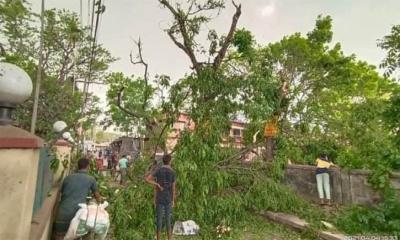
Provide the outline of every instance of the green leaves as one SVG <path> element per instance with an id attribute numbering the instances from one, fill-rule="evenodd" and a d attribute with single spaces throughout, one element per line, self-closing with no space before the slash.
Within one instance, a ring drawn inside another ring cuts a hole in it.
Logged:
<path id="1" fill-rule="evenodd" d="M 384 110 L 383 114 L 384 118 L 386 121 L 390 130 L 394 137 L 397 146 L 399 146 L 400 144 L 400 133 L 399 129 L 400 121 L 400 94 L 398 90 L 399 89 L 397 89 L 390 98 L 387 106 Z"/>
<path id="2" fill-rule="evenodd" d="M 145 80 L 141 78 L 127 77 L 122 73 L 118 72 L 119 73 L 113 73 L 106 77 L 106 81 L 109 85 L 109 89 L 107 93 L 107 98 L 110 108 L 108 112 L 111 121 L 123 131 L 130 132 L 138 127 L 136 126 L 143 127 L 144 119 L 151 117 L 152 110 L 152 106 L 150 102 L 154 96 L 155 90 L 152 86 L 147 84 Z M 134 118 L 121 110 L 118 106 L 118 100 L 121 94 L 120 104 L 126 109 L 131 112 L 137 113 L 141 118 Z M 165 85 L 168 81 L 165 77 L 160 79 Z"/>
<path id="3" fill-rule="evenodd" d="M 332 29 L 332 18 L 329 16 L 322 17 L 324 16 L 320 15 L 319 15 L 316 21 L 315 29 L 308 33 L 307 36 L 310 41 L 314 44 L 318 46 L 322 46 L 331 42 L 333 34 Z"/>
<path id="4" fill-rule="evenodd" d="M 399 237 L 400 235 L 400 227 L 399 223 L 400 215 L 400 202 L 394 190 L 385 191 L 384 197 L 384 201 L 375 206 L 369 207 L 353 206 L 343 210 L 337 215 L 336 224 L 340 229 L 348 234 L 378 234 L 391 235 Z"/>
<path id="5" fill-rule="evenodd" d="M 386 69 L 385 76 L 387 77 L 391 75 L 395 72 L 396 69 L 400 68 L 400 25 L 396 25 L 392 27 L 391 32 L 389 35 L 385 36 L 378 42 L 378 46 L 387 51 L 387 54 L 380 66 L 381 67 Z"/>
<path id="6" fill-rule="evenodd" d="M 357 60 L 355 55 L 346 56 L 342 51 L 339 43 L 332 45 L 332 19 L 328 16 L 318 16 L 314 29 L 304 36 L 299 33 L 286 36 L 281 40 L 263 47 L 256 47 L 250 32 L 243 29 L 237 31 L 233 42 L 238 52 L 231 54 L 234 66 L 232 71 L 241 73 L 240 77 L 245 83 L 239 92 L 244 105 L 239 105 L 250 122 L 245 138 L 249 144 L 252 134 L 263 129 L 264 123 L 274 115 L 279 117 L 280 136 L 278 146 L 278 153 L 276 161 L 290 161 L 305 164 L 313 164 L 316 157 L 323 152 L 328 153 L 331 160 L 346 168 L 363 168 L 372 170 L 370 181 L 375 188 L 382 189 L 389 187 L 389 173 L 399 167 L 398 145 L 400 141 L 398 135 L 399 118 L 397 112 L 399 85 L 391 79 L 380 76 L 375 67 L 365 62 Z M 386 36 L 379 45 L 388 50 L 392 65 L 397 62 L 392 59 L 398 58 L 396 42 L 400 28 L 394 27 L 390 36 Z M 279 170 L 285 165 L 277 163 L 272 175 L 277 177 L 281 176 Z"/>
<path id="7" fill-rule="evenodd" d="M 32 38 L 34 35 L 34 31 L 32 25 L 33 20 L 31 19 L 34 15 L 31 11 L 30 7 L 24 1 L 20 0 L 8 0 L 0 2 L 0 34 L 7 37 L 1 39 L 3 50 L 8 54 L 16 54 L 21 55 L 25 58 L 29 56 L 34 52 L 33 47 L 36 40 Z"/>
<path id="8" fill-rule="evenodd" d="M 83 125 L 84 129 L 93 124 L 100 111 L 97 106 L 98 99 L 90 93 L 86 99 L 76 85 L 76 81 L 81 81 L 88 78 L 90 68 L 91 81 L 101 81 L 109 63 L 115 60 L 107 50 L 98 45 L 95 50 L 93 61 L 91 59 L 92 54 L 90 45 L 91 39 L 86 28 L 81 27 L 77 14 L 64 10 L 48 9 L 45 13 L 44 30 L 43 69 L 41 89 L 38 108 L 37 134 L 47 140 L 52 137 L 52 124 L 57 120 L 63 120 L 69 125 L 75 123 L 79 117 L 83 100 L 87 100 L 86 108 L 84 113 L 88 120 Z M 37 64 L 39 57 L 38 51 L 40 34 L 38 14 L 33 13 L 26 1 L 12 0 L 0 2 L 0 32 L 1 44 L 0 59 L 20 66 L 29 74 L 35 85 Z M 15 116 L 17 125 L 29 130 L 33 101 L 30 99 L 18 107 Z M 92 61 L 91 67 L 88 66 Z"/>
<path id="9" fill-rule="evenodd" d="M 253 56 L 255 50 L 254 47 L 255 42 L 254 37 L 249 30 L 241 29 L 236 31 L 234 37 L 232 41 L 232 44 L 236 47 L 238 52 L 251 59 Z"/>

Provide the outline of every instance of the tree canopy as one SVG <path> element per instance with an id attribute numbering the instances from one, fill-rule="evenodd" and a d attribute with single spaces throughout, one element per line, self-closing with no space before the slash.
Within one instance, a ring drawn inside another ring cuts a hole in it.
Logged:
<path id="1" fill-rule="evenodd" d="M 97 99 L 94 95 L 87 98 L 85 112 L 81 111 L 82 103 L 86 97 L 78 86 L 90 74 L 95 81 L 102 82 L 109 64 L 115 60 L 106 49 L 99 45 L 95 45 L 93 61 L 91 60 L 92 52 L 92 38 L 87 27 L 81 26 L 78 16 L 74 13 L 63 10 L 50 9 L 45 11 L 44 24 L 43 74 L 43 78 L 38 107 L 40 116 L 37 123 L 37 134 L 47 139 L 51 138 L 52 132 L 52 125 L 55 121 L 62 120 L 71 125 L 84 115 L 87 116 L 86 126 L 92 124 L 95 120 L 100 111 L 96 106 Z M 31 10 L 29 4 L 22 0 L 15 1 L 7 0 L 0 3 L 0 59 L 20 66 L 29 74 L 35 85 L 36 81 L 36 72 L 38 67 L 40 31 L 38 27 L 39 16 Z M 16 119 L 16 124 L 22 128 L 29 129 L 33 103 L 32 98 L 17 108 Z"/>

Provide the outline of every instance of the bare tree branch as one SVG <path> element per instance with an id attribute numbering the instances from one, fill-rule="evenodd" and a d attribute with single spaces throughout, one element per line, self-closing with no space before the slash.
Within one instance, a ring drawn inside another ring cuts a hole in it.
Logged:
<path id="1" fill-rule="evenodd" d="M 153 156 L 155 157 L 155 156 L 157 152 L 158 146 L 160 145 L 162 137 L 164 134 L 167 128 L 172 125 L 171 122 L 173 123 L 173 121 L 167 121 L 165 125 L 163 127 L 159 135 L 155 145 L 154 148 Z M 163 148 L 165 154 L 166 151 L 167 153 L 166 147 L 165 145 Z"/>
<path id="2" fill-rule="evenodd" d="M 178 41 L 171 31 L 168 31 L 167 33 L 171 39 L 174 43 L 176 45 L 181 49 L 189 56 L 189 52 L 187 48 L 183 44 Z"/>
<path id="3" fill-rule="evenodd" d="M 192 0 L 188 9 L 188 15 L 190 15 L 192 11 L 194 4 L 195 6 L 195 1 L 193 0 L 193 2 Z"/>
<path id="4" fill-rule="evenodd" d="M 117 107 L 127 114 L 135 118 L 139 118 L 143 117 L 141 116 L 137 113 L 130 111 L 123 106 L 122 103 L 122 94 L 123 96 L 124 87 L 121 87 L 118 93 L 117 98 Z"/>
<path id="5" fill-rule="evenodd" d="M 176 22 L 176 26 L 183 40 L 183 43 L 177 40 L 174 27 L 170 28 L 167 33 L 174 43 L 177 46 L 184 51 L 186 55 L 190 58 L 194 70 L 198 73 L 200 73 L 202 64 L 197 59 L 194 53 L 195 52 L 193 48 L 194 42 L 192 38 L 188 32 L 187 25 L 188 17 L 199 13 L 203 11 L 213 10 L 213 7 L 204 7 L 198 6 L 196 10 L 192 10 L 193 8 L 193 1 L 187 13 L 183 13 L 181 9 L 174 8 L 168 0 L 159 0 L 159 3 L 168 9 L 172 13 L 174 17 Z M 235 30 L 239 19 L 241 14 L 241 4 L 238 5 L 232 0 L 232 4 L 235 6 L 236 10 L 235 14 L 233 16 L 231 26 L 227 36 L 224 41 L 217 55 L 214 59 L 213 66 L 214 71 L 218 70 L 224 58 L 234 35 Z"/>
<path id="6" fill-rule="evenodd" d="M 178 15 L 177 9 L 176 11 L 171 5 L 168 0 L 159 0 L 159 3 L 168 8 L 170 11 L 174 16 Z"/>
<path id="7" fill-rule="evenodd" d="M 139 39 L 135 44 L 137 45 L 138 49 L 138 54 L 137 59 L 139 60 L 134 60 L 132 52 L 130 54 L 130 62 L 134 65 L 140 64 L 144 66 L 145 69 L 144 72 L 145 87 L 147 88 L 148 84 L 148 64 L 144 61 L 142 51 L 142 44 L 140 38 Z M 148 126 L 150 121 L 147 117 L 136 112 L 131 111 L 127 109 L 123 106 L 122 101 L 123 92 L 125 88 L 121 87 L 118 92 L 117 97 L 117 104 L 116 102 L 117 107 L 125 113 L 134 118 L 144 118 L 146 122 L 146 126 Z M 147 103 L 149 97 L 147 93 L 147 91 L 146 90 L 142 107 L 144 111 Z"/>
<path id="8" fill-rule="evenodd" d="M 239 19 L 241 14 L 241 4 L 238 5 L 232 0 L 232 4 L 235 6 L 236 10 L 235 14 L 233 16 L 231 26 L 229 32 L 222 45 L 222 46 L 217 55 L 214 59 L 213 67 L 214 71 L 218 70 L 225 56 L 229 46 L 231 42 L 234 35 L 235 30 Z"/>
<path id="9" fill-rule="evenodd" d="M 73 52 L 74 48 L 67 49 L 63 48 L 64 52 L 63 53 L 63 59 L 62 64 L 58 72 L 58 80 L 60 83 L 65 81 L 67 74 L 68 76 L 69 71 L 68 64 L 72 61 L 70 57 L 71 53 Z"/>
<path id="10" fill-rule="evenodd" d="M 142 51 L 142 45 L 140 37 L 138 41 L 135 41 L 136 46 L 137 44 L 138 52 L 137 59 L 136 62 L 133 58 L 133 55 L 131 50 L 130 57 L 130 62 L 134 65 L 140 64 L 144 66 L 145 70 L 144 71 L 144 76 L 143 76 L 145 83 L 144 98 L 142 106 L 142 109 L 145 110 L 149 98 L 149 94 L 147 90 L 148 88 L 148 64 L 144 61 Z"/>
<path id="11" fill-rule="evenodd" d="M 190 7 L 187 13 L 188 16 L 193 15 L 195 15 L 200 12 L 203 11 L 213 10 L 213 7 L 198 7 L 196 10 L 192 11 L 192 7 L 191 9 Z"/>
<path id="12" fill-rule="evenodd" d="M 228 61 L 227 64 L 228 66 L 238 73 L 242 75 L 248 75 L 248 71 L 245 71 L 236 66 Z"/>
<path id="13" fill-rule="evenodd" d="M 148 64 L 143 60 L 142 49 L 142 45 L 140 37 L 138 41 L 135 41 L 136 46 L 137 44 L 138 50 L 138 54 L 137 59 L 139 59 L 135 61 L 133 58 L 133 55 L 131 50 L 130 57 L 130 62 L 134 65 L 141 64 L 143 65 L 145 69 L 144 74 L 144 79 L 146 83 L 146 87 L 148 83 Z"/>
<path id="14" fill-rule="evenodd" d="M 171 28 L 168 32 L 168 34 L 175 44 L 187 54 L 191 61 L 193 65 L 193 67 L 197 73 L 200 73 L 201 68 L 201 64 L 198 61 L 194 53 L 194 51 L 192 41 L 188 33 L 186 23 L 186 17 L 178 10 L 171 6 L 171 5 L 168 0 L 159 0 L 159 3 L 168 8 L 173 15 L 176 21 L 179 28 L 179 31 L 182 36 L 183 40 L 183 43 L 180 43 L 176 38 L 171 30 Z"/>
<path id="15" fill-rule="evenodd" d="M 4 47 L 0 42 L 0 56 L 5 56 L 6 54 L 6 52 Z"/>
<path id="16" fill-rule="evenodd" d="M 117 107 L 127 114 L 134 118 L 143 118 L 145 122 L 146 128 L 150 131 L 153 136 L 157 136 L 156 135 L 155 129 L 157 129 L 157 122 L 155 122 L 155 127 L 149 118 L 136 112 L 131 111 L 125 108 L 122 104 L 122 96 L 124 89 L 122 86 L 118 93 L 117 98 Z M 148 86 L 148 64 L 144 61 L 143 56 L 143 52 L 142 43 L 139 37 L 139 40 L 134 42 L 137 46 L 138 50 L 138 54 L 135 61 L 132 51 L 130 54 L 130 62 L 134 65 L 140 64 L 144 66 L 145 70 L 144 71 L 144 77 L 146 89 Z M 157 150 L 161 143 L 162 137 L 167 129 L 171 124 L 174 120 L 166 122 L 157 138 L 157 140 L 154 148 L 153 157 L 155 157 Z M 142 107 L 144 111 L 149 97 L 146 90 Z M 166 151 L 165 145 L 162 150 Z"/>
<path id="17" fill-rule="evenodd" d="M 107 85 L 107 83 L 95 81 L 91 81 L 86 83 L 92 84 L 105 85 Z M 83 83 L 86 81 L 82 80 L 75 80 L 75 83 Z"/>

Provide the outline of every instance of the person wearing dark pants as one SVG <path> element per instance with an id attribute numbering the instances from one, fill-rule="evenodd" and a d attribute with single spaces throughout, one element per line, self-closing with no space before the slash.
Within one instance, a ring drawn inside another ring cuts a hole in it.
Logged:
<path id="1" fill-rule="evenodd" d="M 99 203 L 103 200 L 98 191 L 96 180 L 88 174 L 89 160 L 84 158 L 78 161 L 78 166 L 79 170 L 75 173 L 68 176 L 64 179 L 61 189 L 61 199 L 53 227 L 53 239 L 58 240 L 64 239 L 64 237 L 69 227 L 71 221 L 74 217 L 76 213 L 80 208 L 78 204 L 82 203 L 86 203 L 87 197 L 93 194 L 97 202 Z"/>
<path id="2" fill-rule="evenodd" d="M 175 171 L 171 167 L 171 155 L 164 155 L 163 160 L 163 166 L 158 169 L 151 174 L 146 177 L 146 181 L 150 184 L 154 186 L 155 190 L 156 223 L 157 227 L 156 233 L 157 240 L 160 240 L 163 219 L 165 218 L 167 230 L 168 240 L 172 240 L 172 215 L 176 197 L 176 175 Z"/>

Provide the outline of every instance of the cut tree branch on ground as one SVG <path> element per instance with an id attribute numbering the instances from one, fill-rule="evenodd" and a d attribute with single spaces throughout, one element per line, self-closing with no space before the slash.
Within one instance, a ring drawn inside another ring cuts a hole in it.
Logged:
<path id="1" fill-rule="evenodd" d="M 227 158 L 221 161 L 217 162 L 217 165 L 221 166 L 230 161 L 236 159 L 240 159 L 245 153 L 252 152 L 254 148 L 262 147 L 264 144 L 264 142 L 257 142 L 259 143 L 254 143 L 249 145 L 242 149 L 238 152 Z"/>

